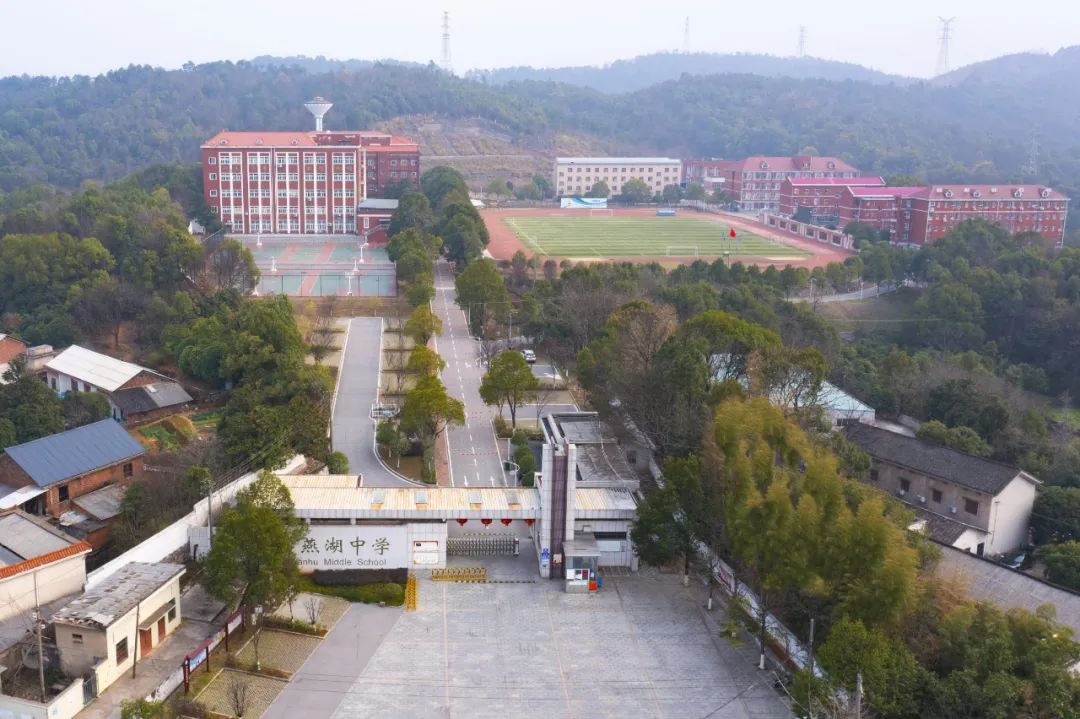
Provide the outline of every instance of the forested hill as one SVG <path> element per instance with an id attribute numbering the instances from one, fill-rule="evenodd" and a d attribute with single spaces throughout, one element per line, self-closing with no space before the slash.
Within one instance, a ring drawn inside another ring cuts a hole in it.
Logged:
<path id="1" fill-rule="evenodd" d="M 135 66 L 93 78 L 8 77 L 0 81 L 0 192 L 38 182 L 72 188 L 85 179 L 116 179 L 152 164 L 196 161 L 200 143 L 222 128 L 293 129 L 312 125 L 301 102 L 315 95 L 328 96 L 336 105 L 326 119 L 329 129 L 370 127 L 402 115 L 433 115 L 454 118 L 482 118 L 508 136 L 530 144 L 558 133 L 582 133 L 600 138 L 616 152 L 731 157 L 754 153 L 791 154 L 809 146 L 824 154 L 838 154 L 871 174 L 910 173 L 931 181 L 1005 181 L 1018 179 L 1027 159 L 1033 128 L 1039 128 L 1040 175 L 1033 177 L 1080 197 L 1080 73 L 1043 73 L 1039 82 L 1013 87 L 968 81 L 946 88 L 920 83 L 903 86 L 738 74 L 682 77 L 630 93 L 610 94 L 562 83 L 527 81 L 496 85 L 454 77 L 432 67 L 383 64 L 325 73 L 308 72 L 301 67 L 222 62 L 171 71 Z M 1061 63 L 1071 55 L 1059 52 Z"/>
<path id="2" fill-rule="evenodd" d="M 887 74 L 855 64 L 808 57 L 788 58 L 761 54 L 675 53 L 652 54 L 613 62 L 602 67 L 584 66 L 551 68 L 513 67 L 471 71 L 467 76 L 495 84 L 531 80 L 567 83 L 610 93 L 632 92 L 659 83 L 680 78 L 683 74 L 698 75 L 748 74 L 772 77 L 809 78 L 837 81 L 851 81 L 902 85 L 917 82 L 911 78 Z"/>

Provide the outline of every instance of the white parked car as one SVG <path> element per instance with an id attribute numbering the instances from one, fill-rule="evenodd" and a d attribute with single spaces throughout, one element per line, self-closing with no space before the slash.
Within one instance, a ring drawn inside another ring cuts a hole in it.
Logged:
<path id="1" fill-rule="evenodd" d="M 521 351 L 521 353 L 527 363 L 532 364 L 536 362 L 536 356 L 534 351 L 530 349 L 526 349 Z"/>

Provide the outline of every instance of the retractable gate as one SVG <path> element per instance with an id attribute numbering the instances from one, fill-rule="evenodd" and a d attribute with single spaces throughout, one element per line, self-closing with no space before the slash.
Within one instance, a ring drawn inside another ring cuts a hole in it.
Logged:
<path id="1" fill-rule="evenodd" d="M 469 534 L 458 537 L 449 537 L 447 541 L 447 554 L 457 556 L 495 556 L 500 555 L 515 556 L 519 555 L 519 538 L 511 534 Z"/>

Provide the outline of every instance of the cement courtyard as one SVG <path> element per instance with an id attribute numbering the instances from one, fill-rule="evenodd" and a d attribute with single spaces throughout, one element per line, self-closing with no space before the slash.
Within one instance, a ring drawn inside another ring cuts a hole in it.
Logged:
<path id="1" fill-rule="evenodd" d="M 731 718 L 791 717 L 791 712 L 772 688 L 772 674 L 755 670 L 756 652 L 750 643 L 736 647 L 707 628 L 701 607 L 703 599 L 700 587 L 682 588 L 679 577 L 644 568 L 638 575 L 606 577 L 602 591 L 594 595 L 565 595 L 560 583 L 538 579 L 529 559 L 489 558 L 485 561 L 455 558 L 458 566 L 485 564 L 490 579 L 536 579 L 534 583 L 504 584 L 465 584 L 433 582 L 421 573 L 418 611 L 402 613 L 355 681 L 339 680 L 340 699 L 333 718 L 467 717 L 471 719 L 512 717 L 545 719 L 626 717 Z M 321 671 L 308 662 L 300 674 Z"/>

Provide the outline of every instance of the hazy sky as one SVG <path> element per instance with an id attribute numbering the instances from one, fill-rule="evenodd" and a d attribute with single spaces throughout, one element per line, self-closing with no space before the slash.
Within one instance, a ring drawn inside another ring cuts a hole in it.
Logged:
<path id="1" fill-rule="evenodd" d="M 953 67 L 1013 52 L 1050 51 L 1080 42 L 1080 1 L 1044 0 L 1034 4 L 1009 0 L 904 0 L 900 2 L 853 0 L 705 0 L 660 3 L 655 0 L 529 1 L 515 0 L 320 0 L 312 3 L 293 0 L 0 0 L 0 74 L 93 74 L 135 63 L 175 68 L 187 61 L 238 60 L 262 54 L 374 59 L 389 57 L 424 62 L 441 58 L 441 11 L 450 11 L 453 68 L 459 72 L 470 68 L 515 65 L 553 66 L 591 64 L 682 47 L 685 17 L 691 19 L 691 50 L 795 55 L 799 25 L 806 25 L 808 55 L 855 62 L 889 72 L 918 76 L 932 75 L 937 61 L 938 16 L 956 16 L 950 61 Z"/>

